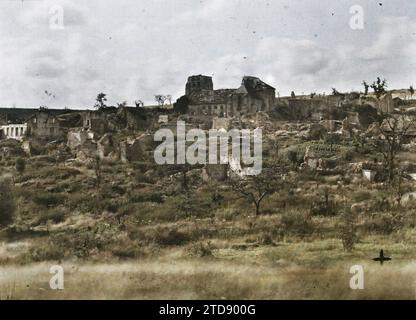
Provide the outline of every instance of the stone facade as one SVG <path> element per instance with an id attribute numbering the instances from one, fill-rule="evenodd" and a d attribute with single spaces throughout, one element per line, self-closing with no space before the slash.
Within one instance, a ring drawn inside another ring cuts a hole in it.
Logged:
<path id="1" fill-rule="evenodd" d="M 82 113 L 82 117 L 83 127 L 92 131 L 100 134 L 104 134 L 107 130 L 108 128 L 107 123 L 107 118 L 105 113 L 101 111 L 87 111 Z"/>
<path id="2" fill-rule="evenodd" d="M 189 112 L 191 115 L 225 117 L 241 116 L 245 114 L 254 113 L 261 111 L 269 111 L 275 106 L 275 89 L 262 81 L 258 78 L 254 77 L 245 76 L 242 81 L 241 86 L 237 89 L 227 89 L 213 90 L 210 85 L 206 85 L 193 88 L 193 90 L 189 90 L 190 84 L 188 79 L 186 92 L 189 100 Z M 206 76 L 197 76 L 201 78 Z M 210 81 L 206 80 L 207 84 Z"/>
<path id="3" fill-rule="evenodd" d="M 205 90 L 212 91 L 213 89 L 213 84 L 212 77 L 200 75 L 195 75 L 197 76 L 190 76 L 188 79 L 186 86 L 186 96 L 188 96 L 193 92 L 197 90 Z"/>
<path id="4" fill-rule="evenodd" d="M 27 135 L 32 136 L 30 137 L 44 138 L 49 140 L 62 138 L 66 135 L 66 131 L 60 120 L 56 116 L 52 115 L 47 111 L 40 111 L 28 119 L 27 124 Z"/>

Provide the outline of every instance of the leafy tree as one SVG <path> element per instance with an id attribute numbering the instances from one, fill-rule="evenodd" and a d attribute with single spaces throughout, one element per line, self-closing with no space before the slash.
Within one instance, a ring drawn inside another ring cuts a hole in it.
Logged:
<path id="1" fill-rule="evenodd" d="M 411 95 L 412 98 L 413 96 L 415 92 L 415 91 L 412 85 L 409 87 L 409 91 Z"/>
<path id="2" fill-rule="evenodd" d="M 106 94 L 104 93 L 99 93 L 96 98 L 96 102 L 95 107 L 99 109 L 105 108 L 106 106 L 105 102 L 107 101 Z"/>
<path id="3" fill-rule="evenodd" d="M 376 96 L 378 100 L 379 100 L 381 96 L 387 92 L 386 90 L 388 86 L 387 85 L 387 81 L 388 80 L 384 79 L 382 81 L 380 77 L 377 77 L 377 80 L 372 83 L 370 87 L 373 89 Z"/>
<path id="4" fill-rule="evenodd" d="M 296 98 L 295 92 L 293 90 L 291 93 L 291 98 Z"/>

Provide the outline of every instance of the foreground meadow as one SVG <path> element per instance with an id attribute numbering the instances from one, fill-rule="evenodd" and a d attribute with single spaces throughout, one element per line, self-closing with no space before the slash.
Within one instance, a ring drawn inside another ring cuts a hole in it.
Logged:
<path id="1" fill-rule="evenodd" d="M 390 248 L 396 252 L 392 262 L 382 266 L 366 258 L 378 249 L 370 243 L 361 244 L 354 255 L 344 255 L 341 246 L 335 241 L 328 240 L 309 243 L 281 244 L 271 247 L 260 247 L 243 250 L 225 249 L 215 249 L 212 257 L 202 258 L 189 258 L 181 248 L 168 249 L 158 254 L 157 258 L 147 258 L 122 262 L 93 263 L 74 261 L 60 261 L 65 271 L 64 290 L 50 290 L 49 279 L 53 276 L 48 272 L 53 262 L 32 263 L 27 265 L 9 265 L 0 268 L 0 299 L 416 299 L 416 262 L 403 257 L 411 254 L 416 250 L 401 244 L 389 244 Z M 356 264 L 363 265 L 365 272 L 365 290 L 351 290 L 349 286 L 351 266 Z"/>
<path id="2" fill-rule="evenodd" d="M 413 181 L 406 180 L 397 187 L 381 183 L 371 183 L 349 169 L 351 160 L 360 161 L 363 156 L 347 145 L 342 147 L 337 169 L 325 174 L 292 168 L 288 180 L 271 191 L 263 200 L 258 215 L 252 202 L 225 182 L 217 182 L 209 178 L 202 168 L 174 168 L 157 166 L 148 162 L 126 164 L 108 161 L 82 163 L 75 161 L 58 162 L 53 156 L 38 156 L 25 159 L 25 165 L 18 170 L 18 159 L 0 160 L 1 191 L 0 216 L 8 224 L 0 229 L 0 299 L 414 299 L 416 275 L 416 211 L 410 196 L 405 203 L 396 203 L 397 196 L 414 189 Z M 350 267 L 362 264 L 365 272 L 365 290 L 350 290 Z M 50 268 L 53 264 L 64 267 L 65 290 L 50 290 Z M 307 145 L 303 143 L 292 147 L 284 156 L 296 163 Z M 393 260 L 381 265 L 373 261 L 381 249 Z M 403 163 L 409 160 L 409 154 L 401 153 Z M 12 210 L 13 216 L 6 216 Z"/>

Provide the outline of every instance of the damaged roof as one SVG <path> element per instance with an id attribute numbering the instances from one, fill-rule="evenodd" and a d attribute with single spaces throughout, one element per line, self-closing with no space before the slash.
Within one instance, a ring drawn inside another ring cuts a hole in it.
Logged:
<path id="1" fill-rule="evenodd" d="M 237 91 L 237 93 L 247 93 L 249 94 L 254 93 L 254 95 L 257 91 L 270 90 L 275 90 L 275 88 L 269 85 L 258 78 L 257 77 L 249 76 L 244 76 L 242 82 L 241 86 Z"/>

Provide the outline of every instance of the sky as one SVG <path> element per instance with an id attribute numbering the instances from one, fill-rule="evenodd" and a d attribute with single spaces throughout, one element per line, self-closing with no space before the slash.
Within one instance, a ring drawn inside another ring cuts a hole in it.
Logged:
<path id="1" fill-rule="evenodd" d="M 416 1 L 411 0 L 149 0 L 0 0 L 0 106 L 9 107 L 91 108 L 99 92 L 107 93 L 109 105 L 124 101 L 132 106 L 137 98 L 154 105 L 154 94 L 171 94 L 175 100 L 184 94 L 187 76 L 201 74 L 213 76 L 214 88 L 238 88 L 244 75 L 257 76 L 274 87 L 280 96 L 289 95 L 292 90 L 296 93 L 330 92 L 333 86 L 339 91 L 362 90 L 362 80 L 370 82 L 379 76 L 387 79 L 390 88 L 407 88 L 416 83 Z M 363 28 L 351 28 L 351 20 L 357 21 L 357 11 L 350 8 L 357 5 L 362 8 Z"/>

